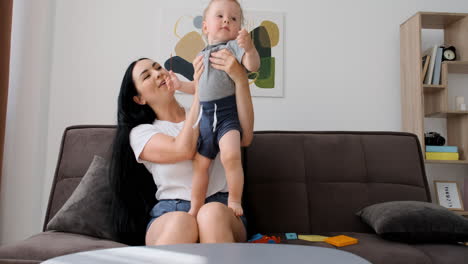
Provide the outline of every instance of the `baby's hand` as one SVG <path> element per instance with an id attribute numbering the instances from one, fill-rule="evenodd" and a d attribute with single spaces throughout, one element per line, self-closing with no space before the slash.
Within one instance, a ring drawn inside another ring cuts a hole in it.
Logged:
<path id="1" fill-rule="evenodd" d="M 245 51 L 246 52 L 250 52 L 254 47 L 252 40 L 249 33 L 245 30 L 247 29 L 243 29 L 238 32 L 238 35 L 236 39 L 238 43 L 239 47 L 243 48 Z"/>
<path id="2" fill-rule="evenodd" d="M 241 203 L 239 202 L 228 201 L 228 207 L 232 209 L 236 217 L 237 216 L 242 216 L 243 214 L 243 209 Z"/>
<path id="3" fill-rule="evenodd" d="M 166 84 L 167 86 L 169 91 L 174 91 L 180 89 L 181 85 L 181 83 L 180 81 L 172 70 L 170 71 L 169 72 L 169 76 L 165 78 Z"/>

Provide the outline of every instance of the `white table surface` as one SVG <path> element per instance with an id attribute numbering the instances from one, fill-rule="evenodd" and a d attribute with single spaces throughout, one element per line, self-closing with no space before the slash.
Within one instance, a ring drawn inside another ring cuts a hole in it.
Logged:
<path id="1" fill-rule="evenodd" d="M 142 247 L 126 247 L 96 250 L 76 253 L 53 258 L 42 263 L 47 264 L 55 264 L 74 263 L 78 264 L 103 263 L 125 263 L 184 264 L 213 264 L 217 263 L 230 264 L 249 263 L 260 264 L 264 263 L 269 264 L 279 263 L 283 264 L 294 263 L 300 264 L 304 263 L 311 264 L 337 264 L 341 263 L 352 264 L 371 264 L 368 261 L 356 255 L 344 251 L 328 248 L 309 246 L 290 245 L 280 244 L 259 244 L 239 243 L 227 244 L 185 244 L 161 246 Z"/>

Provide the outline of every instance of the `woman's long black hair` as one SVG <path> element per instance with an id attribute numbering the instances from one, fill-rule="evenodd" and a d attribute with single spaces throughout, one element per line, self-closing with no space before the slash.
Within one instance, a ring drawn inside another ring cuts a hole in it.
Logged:
<path id="1" fill-rule="evenodd" d="M 149 212 L 156 202 L 155 196 L 156 188 L 152 176 L 143 164 L 137 163 L 134 153 L 130 145 L 130 131 L 135 127 L 141 124 L 152 124 L 156 118 L 156 113 L 147 105 L 141 105 L 134 102 L 133 97 L 138 95 L 132 76 L 133 70 L 137 62 L 147 58 L 143 58 L 131 63 L 127 69 L 123 78 L 120 91 L 118 98 L 117 121 L 117 129 L 113 145 L 113 150 L 109 177 L 114 196 L 112 206 L 112 210 L 114 229 L 118 238 L 119 242 L 131 245 L 143 245 L 145 240 L 146 227 L 149 220 Z"/>

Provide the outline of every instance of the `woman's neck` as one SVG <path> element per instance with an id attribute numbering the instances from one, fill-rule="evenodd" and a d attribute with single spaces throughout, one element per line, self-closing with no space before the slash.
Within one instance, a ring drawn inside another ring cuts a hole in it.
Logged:
<path id="1" fill-rule="evenodd" d="M 178 123 L 184 121 L 185 119 L 185 112 L 184 108 L 180 106 L 178 102 L 174 99 L 169 102 L 169 103 L 152 107 L 153 109 L 156 113 L 158 118 L 156 119 L 160 120 L 169 121 L 174 123 Z"/>

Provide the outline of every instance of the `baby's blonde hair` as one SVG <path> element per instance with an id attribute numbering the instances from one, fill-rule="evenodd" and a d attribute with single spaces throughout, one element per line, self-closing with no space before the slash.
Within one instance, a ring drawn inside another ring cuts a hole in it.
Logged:
<path id="1" fill-rule="evenodd" d="M 211 0 L 207 7 L 205 9 L 203 13 L 203 21 L 205 21 L 206 15 L 212 3 L 216 1 L 230 1 L 234 2 L 239 6 L 240 14 L 240 23 L 242 27 L 244 22 L 244 17 L 242 8 L 240 4 L 237 0 Z"/>

